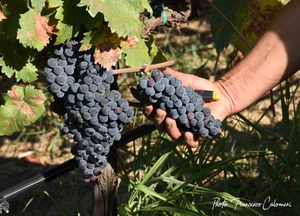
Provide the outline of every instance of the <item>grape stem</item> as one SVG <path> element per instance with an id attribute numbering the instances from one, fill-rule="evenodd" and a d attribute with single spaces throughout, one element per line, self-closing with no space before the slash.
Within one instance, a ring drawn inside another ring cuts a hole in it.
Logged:
<path id="1" fill-rule="evenodd" d="M 154 9 L 154 15 L 150 17 L 149 18 L 149 14 L 142 14 L 140 18 L 144 24 L 144 27 L 142 32 L 142 36 L 143 38 L 147 36 L 150 32 L 154 31 L 158 26 L 162 26 L 165 25 L 165 26 L 174 28 L 178 30 L 179 30 L 181 24 L 189 22 L 188 21 L 192 11 L 192 7 L 191 0 L 184 0 L 184 5 L 183 3 L 184 8 L 180 7 L 178 9 L 178 1 L 165 1 L 163 5 L 168 7 L 164 10 L 166 17 L 166 23 L 163 22 L 163 17 L 160 13 L 156 14 Z"/>
<path id="2" fill-rule="evenodd" d="M 121 74 L 133 73 L 142 71 L 147 72 L 156 69 L 167 67 L 171 66 L 175 64 L 175 61 L 167 61 L 165 62 L 156 64 L 140 66 L 140 67 L 127 68 L 119 69 L 114 70 L 114 75 Z"/>

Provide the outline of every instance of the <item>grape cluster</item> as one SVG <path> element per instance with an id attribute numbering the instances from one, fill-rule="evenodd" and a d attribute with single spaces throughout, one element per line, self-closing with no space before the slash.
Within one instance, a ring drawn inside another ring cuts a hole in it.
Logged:
<path id="1" fill-rule="evenodd" d="M 146 98 L 150 103 L 156 107 L 166 111 L 169 117 L 173 118 L 182 132 L 187 131 L 193 132 L 195 136 L 200 135 L 206 138 L 210 138 L 220 133 L 221 131 L 221 122 L 219 119 L 215 119 L 211 113 L 210 109 L 204 106 L 204 99 L 190 87 L 184 87 L 180 80 L 170 75 L 165 75 L 158 69 L 152 71 L 151 77 L 144 76 L 140 78 L 139 83 L 137 87 L 139 98 Z"/>
<path id="2" fill-rule="evenodd" d="M 91 51 L 81 52 L 74 50 L 73 56 L 75 60 L 73 63 L 73 73 L 69 74 L 65 73 L 68 79 L 69 76 L 73 78 L 73 82 L 69 83 L 67 91 L 63 92 L 62 98 L 67 111 L 64 115 L 65 125 L 61 128 L 61 132 L 74 141 L 74 143 L 71 151 L 78 162 L 78 166 L 83 172 L 83 178 L 84 182 L 88 182 L 101 173 L 107 162 L 106 157 L 113 142 L 120 140 L 122 131 L 125 124 L 130 122 L 133 114 L 133 110 L 129 105 L 128 101 L 121 97 L 120 91 L 115 90 L 111 90 L 111 85 L 114 81 L 113 70 L 104 70 L 101 66 L 94 63 Z M 57 96 L 57 92 L 51 88 L 52 84 L 56 82 L 56 78 L 52 83 L 47 79 L 50 84 L 49 89 Z M 54 57 L 49 59 L 59 59 L 56 53 L 59 48 L 54 50 Z M 44 68 L 48 77 L 47 69 L 51 67 L 48 62 L 48 67 Z M 65 48 L 67 44 L 59 46 Z"/>

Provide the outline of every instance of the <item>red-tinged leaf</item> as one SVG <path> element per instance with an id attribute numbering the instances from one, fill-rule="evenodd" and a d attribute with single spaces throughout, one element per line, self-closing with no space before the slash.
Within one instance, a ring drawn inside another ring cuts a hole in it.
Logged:
<path id="1" fill-rule="evenodd" d="M 119 48 L 115 49 L 112 49 L 108 51 L 102 51 L 96 48 L 94 54 L 95 63 L 97 63 L 101 64 L 104 68 L 109 69 L 116 64 L 120 56 L 120 50 Z"/>
<path id="2" fill-rule="evenodd" d="M 0 21 L 4 21 L 2 20 L 6 19 L 6 17 L 2 11 L 0 11 Z"/>
<path id="3" fill-rule="evenodd" d="M 37 90 L 32 86 L 23 87 L 19 86 L 13 86 L 11 90 L 9 90 L 6 94 L 2 94 L 5 101 L 4 105 L 0 106 L 0 136 L 5 135 L 10 135 L 17 131 L 21 131 L 24 127 L 29 125 L 33 123 L 44 113 L 45 109 L 44 103 L 45 97 L 43 93 L 39 90 Z"/>
<path id="4" fill-rule="evenodd" d="M 50 38 L 52 33 L 53 27 L 52 28 L 49 24 L 48 26 L 48 20 L 44 17 L 39 14 L 36 14 L 35 17 L 35 29 L 37 36 L 45 45 L 48 44 Z"/>
<path id="5" fill-rule="evenodd" d="M 48 44 L 51 36 L 53 32 L 53 26 L 48 25 L 48 19 L 42 16 L 34 10 L 32 9 L 21 15 L 20 22 L 20 29 L 18 29 L 17 35 L 17 39 L 26 47 L 31 47 L 36 49 L 40 51 Z"/>

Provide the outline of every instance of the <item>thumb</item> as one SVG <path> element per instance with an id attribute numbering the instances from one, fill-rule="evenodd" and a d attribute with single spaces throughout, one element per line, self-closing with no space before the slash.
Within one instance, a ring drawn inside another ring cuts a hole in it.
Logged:
<path id="1" fill-rule="evenodd" d="M 195 90 L 211 90 L 216 91 L 217 89 L 213 83 L 208 80 L 191 74 L 187 74 L 180 72 L 174 70 L 170 68 L 166 68 L 163 72 L 164 74 L 168 74 L 182 81 L 183 86 L 188 86 L 192 87 Z"/>

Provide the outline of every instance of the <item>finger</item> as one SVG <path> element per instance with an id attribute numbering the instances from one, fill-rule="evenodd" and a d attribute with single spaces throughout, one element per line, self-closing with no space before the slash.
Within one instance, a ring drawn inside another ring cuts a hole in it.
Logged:
<path id="1" fill-rule="evenodd" d="M 186 132 L 184 135 L 184 140 L 188 146 L 193 147 L 191 148 L 195 148 L 199 146 L 199 142 L 194 136 L 191 132 Z"/>
<path id="2" fill-rule="evenodd" d="M 148 104 L 145 104 L 143 108 L 143 112 L 146 117 L 151 120 L 153 120 L 154 117 L 153 116 L 154 114 L 153 113 L 154 107 L 150 104 L 146 103 Z"/>
<path id="3" fill-rule="evenodd" d="M 171 138 L 175 140 L 179 139 L 181 137 L 181 133 L 177 127 L 176 121 L 174 119 L 167 117 L 165 121 L 166 129 L 166 131 Z"/>
<path id="4" fill-rule="evenodd" d="M 183 86 L 189 86 L 193 88 L 195 90 L 216 90 L 215 86 L 214 86 L 211 81 L 210 83 L 207 79 L 201 78 L 197 76 L 191 74 L 187 74 L 173 70 L 171 68 L 167 68 L 162 72 L 165 74 L 169 74 L 178 79 L 182 81 Z"/>
<path id="5" fill-rule="evenodd" d="M 167 113 L 161 109 L 157 109 L 156 111 L 155 109 L 154 116 L 154 124 L 156 127 L 160 132 L 164 132 L 165 130 L 165 123 L 164 121 L 166 117 Z"/>

